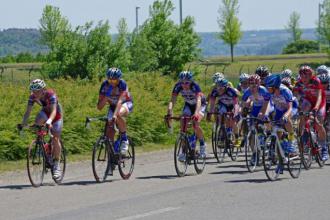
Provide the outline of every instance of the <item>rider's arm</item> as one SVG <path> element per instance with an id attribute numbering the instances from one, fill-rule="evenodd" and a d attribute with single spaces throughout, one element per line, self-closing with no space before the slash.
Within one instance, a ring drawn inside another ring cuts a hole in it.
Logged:
<path id="1" fill-rule="evenodd" d="M 49 123 L 47 124 L 51 124 L 51 123 L 55 118 L 57 111 L 56 106 L 58 105 L 55 103 L 50 105 L 50 109 L 51 113 L 47 121 Z"/>
<path id="2" fill-rule="evenodd" d="M 264 102 L 262 108 L 260 112 L 262 115 L 262 116 L 266 116 L 265 115 L 268 109 L 269 104 L 269 100 L 268 100 Z"/>
<path id="3" fill-rule="evenodd" d="M 290 114 L 291 116 L 292 106 L 292 102 L 289 102 L 289 107 L 287 111 L 285 112 L 284 116 L 287 118 L 289 118 Z"/>
<path id="4" fill-rule="evenodd" d="M 197 98 L 195 113 L 193 114 L 197 115 L 200 111 L 201 107 L 201 95 L 197 95 L 196 100 Z"/>
<path id="5" fill-rule="evenodd" d="M 214 111 L 215 103 L 216 99 L 215 98 L 211 96 L 210 99 L 210 112 L 213 113 Z"/>
<path id="6" fill-rule="evenodd" d="M 322 98 L 322 91 L 323 90 L 319 89 L 317 91 L 317 98 L 318 96 L 317 101 L 314 108 L 316 109 L 320 109 L 319 108 L 321 104 Z"/>
<path id="7" fill-rule="evenodd" d="M 175 105 L 177 98 L 177 96 L 176 95 L 172 95 L 171 100 L 169 103 L 168 108 L 168 114 L 171 115 L 173 114 L 173 109 Z"/>
<path id="8" fill-rule="evenodd" d="M 28 119 L 32 110 L 33 105 L 28 105 L 26 110 L 24 116 L 23 115 L 22 125 L 27 125 Z"/>
<path id="9" fill-rule="evenodd" d="M 105 106 L 107 102 L 107 98 L 105 97 L 99 97 L 98 103 L 97 104 L 97 108 L 98 110 L 102 110 L 104 106 Z"/>
<path id="10" fill-rule="evenodd" d="M 122 105 L 122 104 L 125 100 L 126 92 L 122 92 L 119 98 L 118 97 L 118 101 L 114 112 L 114 114 L 116 117 L 118 113 Z"/>

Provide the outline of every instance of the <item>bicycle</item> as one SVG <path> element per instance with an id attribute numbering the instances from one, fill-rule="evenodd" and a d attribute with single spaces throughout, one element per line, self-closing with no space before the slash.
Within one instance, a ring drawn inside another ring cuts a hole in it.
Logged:
<path id="1" fill-rule="evenodd" d="M 196 150 L 196 142 L 195 133 L 189 135 L 188 130 L 192 125 L 192 118 L 189 116 L 177 116 L 175 117 L 167 115 L 165 117 L 165 122 L 168 128 L 170 128 L 169 121 L 172 120 L 181 121 L 181 129 L 176 141 L 174 151 L 174 163 L 176 172 L 179 177 L 185 176 L 187 169 L 188 165 L 191 165 L 193 160 L 194 167 L 197 174 L 201 174 L 205 167 L 206 161 L 206 157 L 201 157 L 199 151 Z M 180 158 L 180 155 L 183 155 L 184 158 Z"/>
<path id="2" fill-rule="evenodd" d="M 256 117 L 252 117 L 248 116 L 250 117 L 244 117 L 242 121 L 249 125 L 249 129 L 247 133 L 242 140 L 245 152 L 245 160 L 247 168 L 249 172 L 253 173 L 258 165 L 259 167 L 259 163 L 261 156 L 261 154 L 265 144 L 266 134 L 264 131 L 264 124 L 263 126 L 264 121 Z"/>
<path id="3" fill-rule="evenodd" d="M 274 181 L 278 179 L 279 175 L 283 173 L 284 165 L 287 165 L 288 170 L 292 178 L 298 178 L 300 174 L 301 170 L 301 158 L 299 154 L 295 155 L 291 157 L 285 153 L 280 140 L 284 140 L 287 135 L 287 133 L 283 127 L 283 123 L 279 121 L 265 121 L 265 123 L 271 123 L 272 129 L 270 136 L 266 137 L 265 145 L 263 149 L 263 155 L 262 155 L 264 171 L 265 171 L 267 177 L 270 181 Z M 280 139 L 279 134 L 283 134 Z"/>
<path id="4" fill-rule="evenodd" d="M 113 176 L 113 172 L 117 165 L 121 177 L 125 180 L 129 179 L 133 172 L 135 160 L 135 154 L 134 145 L 130 137 L 128 137 L 129 143 L 128 149 L 125 155 L 120 152 L 120 148 L 122 140 L 120 135 L 118 133 L 118 138 L 114 141 L 110 140 L 106 135 L 107 130 L 108 128 L 116 130 L 114 121 L 110 120 L 106 117 L 96 117 L 94 118 L 86 117 L 85 127 L 89 127 L 89 123 L 93 121 L 100 121 L 105 122 L 103 132 L 96 142 L 93 147 L 92 160 L 92 168 L 94 177 L 97 183 L 103 182 L 106 180 L 108 175 Z"/>
<path id="5" fill-rule="evenodd" d="M 324 126 L 326 131 L 327 139 L 327 141 L 328 153 L 330 157 L 330 111 L 329 109 L 326 113 L 326 119 L 324 124 L 326 125 Z"/>
<path id="6" fill-rule="evenodd" d="M 315 122 L 316 118 L 315 114 L 312 114 L 308 112 L 299 112 L 299 116 L 305 117 L 305 124 L 304 129 L 300 138 L 299 144 L 299 148 L 302 160 L 303 165 L 306 170 L 310 169 L 311 166 L 314 159 L 318 163 L 319 167 L 323 167 L 325 163 L 326 162 L 322 160 L 321 150 L 317 143 L 317 131 L 315 127 Z"/>
<path id="7" fill-rule="evenodd" d="M 52 144 L 51 144 L 53 136 L 51 134 L 49 129 L 44 125 L 38 125 L 34 124 L 29 126 L 22 127 L 21 125 L 18 125 L 19 130 L 22 130 L 24 128 L 28 128 L 36 133 L 36 139 L 32 141 L 28 148 L 27 159 L 27 169 L 28 175 L 30 182 L 33 187 L 38 187 L 42 185 L 45 174 L 50 170 L 53 177 L 54 158 L 52 154 Z M 59 161 L 62 173 L 61 177 L 57 179 L 53 178 L 53 179 L 56 184 L 60 184 L 64 178 L 66 167 L 66 150 L 61 139 L 61 156 Z M 45 138 L 48 134 L 50 140 L 46 141 Z"/>
<path id="8" fill-rule="evenodd" d="M 216 147 L 215 152 L 215 156 L 217 160 L 219 163 L 223 163 L 226 154 L 230 157 L 232 161 L 236 161 L 238 153 L 241 146 L 242 145 L 238 146 L 234 145 L 235 139 L 236 139 L 234 134 L 233 131 L 229 133 L 227 133 L 225 123 L 223 123 L 225 118 L 228 120 L 232 119 L 234 113 L 230 112 L 226 112 L 228 113 L 208 113 L 210 114 L 214 114 L 219 115 L 221 116 L 216 119 L 220 121 L 217 123 L 221 125 L 217 127 L 215 138 L 215 145 Z"/>

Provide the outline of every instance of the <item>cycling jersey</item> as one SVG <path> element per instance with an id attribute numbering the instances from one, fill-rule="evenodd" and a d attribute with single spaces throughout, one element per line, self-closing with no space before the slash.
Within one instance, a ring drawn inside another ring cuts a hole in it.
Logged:
<path id="1" fill-rule="evenodd" d="M 105 97 L 108 97 L 110 102 L 110 105 L 115 106 L 116 106 L 119 98 L 122 94 L 124 95 L 124 99 L 123 103 L 127 102 L 132 101 L 132 98 L 128 90 L 128 88 L 126 83 L 124 80 L 120 79 L 118 85 L 116 86 L 111 85 L 106 79 L 101 85 L 99 92 L 99 98 L 102 99 Z"/>
<path id="2" fill-rule="evenodd" d="M 214 99 L 218 98 L 218 104 L 221 105 L 228 106 L 232 106 L 238 104 L 238 91 L 231 87 L 227 87 L 224 93 L 222 94 L 220 94 L 218 89 L 216 88 L 213 89 L 211 93 L 211 99 Z"/>
<path id="3" fill-rule="evenodd" d="M 316 104 L 318 97 L 318 90 L 321 90 L 321 102 L 319 108 L 320 109 L 325 107 L 326 103 L 325 92 L 322 85 L 320 81 L 316 76 L 312 76 L 312 77 L 309 82 L 308 85 L 306 85 L 300 80 L 297 82 L 294 88 L 294 90 L 297 94 L 297 98 L 301 99 L 305 99 L 307 101 L 311 104 L 311 108 L 315 108 L 314 107 Z"/>
<path id="4" fill-rule="evenodd" d="M 246 91 L 243 95 L 242 99 L 245 103 L 248 99 L 251 100 L 253 102 L 251 114 L 252 116 L 257 117 L 264 103 L 266 98 L 269 97 L 269 94 L 266 88 L 262 86 L 259 86 L 257 94 L 255 95 L 252 93 L 250 88 L 246 90 Z"/>
<path id="5" fill-rule="evenodd" d="M 201 103 L 202 105 L 206 105 L 206 101 L 205 97 L 200 88 L 198 84 L 194 82 L 191 82 L 190 87 L 188 90 L 183 89 L 182 84 L 182 82 L 179 82 L 175 84 L 175 85 L 172 92 L 172 95 L 177 96 L 181 93 L 181 94 L 184 99 L 184 101 L 190 105 L 196 105 L 197 103 L 197 97 L 201 96 Z"/>
<path id="6" fill-rule="evenodd" d="M 241 85 L 241 83 L 239 83 L 236 89 L 243 94 L 247 91 L 249 87 L 246 87 L 244 90 L 243 87 Z"/>
<path id="7" fill-rule="evenodd" d="M 275 115 L 274 119 L 276 120 L 280 120 L 287 111 L 289 108 L 289 104 L 293 102 L 293 96 L 291 90 L 286 87 L 285 85 L 281 84 L 279 88 L 279 93 L 278 95 L 274 93 L 269 93 L 269 96 L 264 100 L 269 101 L 269 99 L 271 103 L 274 107 Z"/>
<path id="8" fill-rule="evenodd" d="M 28 105 L 33 106 L 34 103 L 36 103 L 42 106 L 42 111 L 46 113 L 48 119 L 51 113 L 51 105 L 56 104 L 56 115 L 52 123 L 53 123 L 61 119 L 62 117 L 61 113 L 62 113 L 61 107 L 58 101 L 58 99 L 55 93 L 52 89 L 48 89 L 44 91 L 44 95 L 39 99 L 37 99 L 35 95 L 32 93 L 29 98 L 28 103 Z"/>

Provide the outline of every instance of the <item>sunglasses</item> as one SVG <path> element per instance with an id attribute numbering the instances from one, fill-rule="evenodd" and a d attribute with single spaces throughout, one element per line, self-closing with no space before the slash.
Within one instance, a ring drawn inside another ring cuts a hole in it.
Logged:
<path id="1" fill-rule="evenodd" d="M 258 84 L 254 83 L 249 83 L 249 86 L 254 87 L 258 86 Z"/>
<path id="2" fill-rule="evenodd" d="M 108 82 L 113 83 L 117 83 L 118 81 L 118 79 L 114 79 L 110 78 L 109 77 Z"/>
<path id="3" fill-rule="evenodd" d="M 192 83 L 189 81 L 182 81 L 181 83 L 184 85 L 188 85 Z"/>

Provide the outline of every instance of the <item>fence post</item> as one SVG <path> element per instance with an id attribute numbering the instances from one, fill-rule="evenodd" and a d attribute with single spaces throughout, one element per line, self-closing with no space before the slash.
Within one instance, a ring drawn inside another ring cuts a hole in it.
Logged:
<path id="1" fill-rule="evenodd" d="M 12 68 L 11 72 L 12 84 L 14 81 L 14 75 L 13 70 Z"/>

